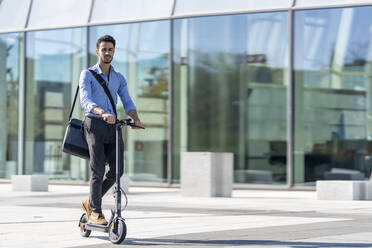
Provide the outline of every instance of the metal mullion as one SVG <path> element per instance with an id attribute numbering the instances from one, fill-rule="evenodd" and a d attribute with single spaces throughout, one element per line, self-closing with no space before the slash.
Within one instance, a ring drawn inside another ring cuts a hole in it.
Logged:
<path id="1" fill-rule="evenodd" d="M 95 1 L 96 0 L 91 0 L 89 12 L 87 22 L 88 25 L 91 20 L 93 9 Z"/>
<path id="2" fill-rule="evenodd" d="M 288 188 L 294 187 L 294 176 L 293 178 L 294 172 L 294 112 L 295 114 L 294 107 L 294 92 L 293 69 L 293 65 L 294 41 L 293 43 L 294 37 L 294 20 L 293 22 L 294 14 L 294 10 L 290 9 L 288 12 L 288 68 L 287 95 L 287 154 L 287 184 Z M 295 2 L 296 1 L 292 0 L 292 7 Z"/>
<path id="3" fill-rule="evenodd" d="M 25 112 L 26 104 L 26 72 L 27 74 L 26 67 L 26 34 L 24 31 L 21 35 L 22 39 L 20 50 L 20 57 L 19 55 L 20 63 L 20 71 L 18 99 L 18 169 L 17 174 L 21 175 L 25 174 L 25 130 L 26 110 Z"/>
<path id="4" fill-rule="evenodd" d="M 29 2 L 27 15 L 26 18 L 24 26 L 24 29 L 28 29 L 27 28 L 29 22 L 31 11 L 33 4 L 33 0 L 30 0 Z"/>
<path id="5" fill-rule="evenodd" d="M 87 68 L 89 67 L 89 45 L 90 41 L 89 34 L 89 28 L 87 25 L 85 32 L 86 30 L 86 54 L 85 52 L 86 59 L 84 67 Z M 89 168 L 90 170 L 89 162 L 90 161 L 86 160 L 84 162 L 84 176 L 83 180 L 84 182 L 88 182 L 90 178 L 89 177 Z M 93 0 L 92 0 L 92 2 L 95 1 Z M 91 4 L 93 5 L 93 3 Z"/>
<path id="6" fill-rule="evenodd" d="M 173 0 L 171 11 L 171 16 L 170 14 L 171 18 L 174 14 L 177 2 L 177 0 Z"/>
<path id="7" fill-rule="evenodd" d="M 173 45 L 173 20 L 170 20 L 170 32 L 169 43 L 170 41 L 169 48 L 169 70 L 168 91 L 168 97 L 169 95 L 168 104 L 168 139 L 167 154 L 168 152 L 167 160 L 168 158 L 167 165 L 167 182 L 169 186 L 172 185 L 173 177 L 173 139 L 174 135 L 173 130 L 173 109 L 174 111 L 173 101 L 174 97 L 173 96 Z"/>

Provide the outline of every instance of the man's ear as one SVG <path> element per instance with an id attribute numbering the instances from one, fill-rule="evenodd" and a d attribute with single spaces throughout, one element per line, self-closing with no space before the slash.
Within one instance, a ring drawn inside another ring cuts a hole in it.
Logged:
<path id="1" fill-rule="evenodd" d="M 96 49 L 96 54 L 99 55 L 99 51 L 100 50 Z"/>

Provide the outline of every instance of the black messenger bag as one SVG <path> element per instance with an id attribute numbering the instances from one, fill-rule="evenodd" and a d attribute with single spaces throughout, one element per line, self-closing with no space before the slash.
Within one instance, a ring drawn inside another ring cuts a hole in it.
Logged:
<path id="1" fill-rule="evenodd" d="M 89 155 L 89 151 L 87 142 L 84 133 L 84 122 L 78 119 L 73 118 L 71 119 L 73 111 L 76 101 L 79 89 L 79 85 L 78 84 L 69 117 L 69 122 L 67 126 L 62 146 L 63 152 L 85 159 L 89 160 L 90 156 Z M 117 117 L 116 109 L 111 95 L 109 91 L 103 78 L 96 73 L 95 71 L 89 70 L 94 76 L 98 81 L 105 91 L 105 92 L 109 98 L 115 114 Z"/>
<path id="2" fill-rule="evenodd" d="M 84 133 L 84 125 L 83 121 L 73 118 L 72 120 L 71 118 L 77 97 L 79 89 L 78 85 L 77 88 L 72 106 L 69 117 L 69 122 L 66 129 L 64 138 L 62 146 L 63 148 L 63 152 L 80 157 L 81 158 L 89 160 L 89 151 L 87 142 Z"/>

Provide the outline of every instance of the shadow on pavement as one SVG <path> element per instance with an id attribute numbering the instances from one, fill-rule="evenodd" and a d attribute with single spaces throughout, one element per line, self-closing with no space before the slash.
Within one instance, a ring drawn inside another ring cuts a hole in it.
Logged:
<path id="1" fill-rule="evenodd" d="M 220 246 L 243 246 L 241 245 L 250 246 L 277 246 L 284 247 L 282 246 L 297 248 L 308 248 L 331 247 L 347 247 L 351 248 L 356 247 L 372 247 L 372 244 L 368 243 L 352 243 L 318 242 L 287 241 L 263 240 L 193 240 L 171 239 L 154 238 L 152 239 L 136 239 L 128 238 L 120 245 L 147 246 L 173 246 L 178 245 L 181 247 L 186 246 L 200 245 L 213 246 L 215 245 Z"/>

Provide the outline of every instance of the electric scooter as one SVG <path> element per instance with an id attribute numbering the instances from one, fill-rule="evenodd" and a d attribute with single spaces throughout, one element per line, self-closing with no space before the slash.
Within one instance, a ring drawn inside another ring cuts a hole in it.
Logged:
<path id="1" fill-rule="evenodd" d="M 114 196 L 116 205 L 115 209 L 111 209 L 111 216 L 109 220 L 107 225 L 97 225 L 88 223 L 88 217 L 85 212 L 81 217 L 79 222 L 80 232 L 83 237 L 89 237 L 92 230 L 97 231 L 108 233 L 110 241 L 114 244 L 119 244 L 125 239 L 127 232 L 127 228 L 125 223 L 125 219 L 121 215 L 121 192 L 119 170 L 119 150 L 120 152 L 119 132 L 120 128 L 124 125 L 145 129 L 144 127 L 138 126 L 134 124 L 131 119 L 124 119 L 119 121 L 115 124 L 116 132 L 116 183 L 114 187 Z M 127 204 L 127 198 L 124 191 L 123 192 L 126 199 Z M 124 171 L 124 165 L 123 168 Z"/>

